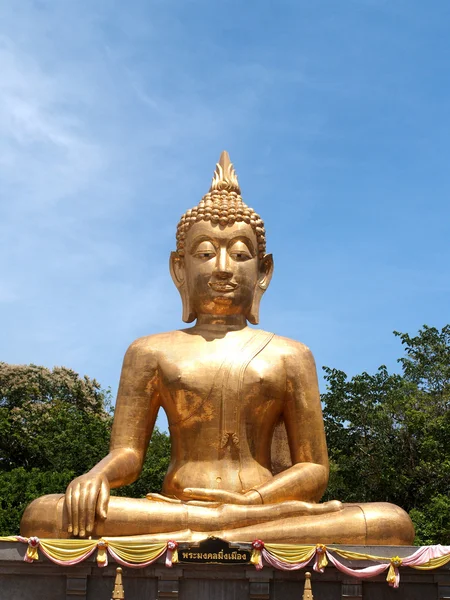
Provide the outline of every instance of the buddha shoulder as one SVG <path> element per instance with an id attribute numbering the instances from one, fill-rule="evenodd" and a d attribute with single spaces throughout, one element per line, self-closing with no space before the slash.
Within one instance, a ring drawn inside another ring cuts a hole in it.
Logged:
<path id="1" fill-rule="evenodd" d="M 159 333 L 141 337 L 131 343 L 126 352 L 124 360 L 124 364 L 130 363 L 138 363 L 142 362 L 151 363 L 154 361 L 156 365 L 160 356 L 167 354 L 169 349 L 182 342 L 183 335 L 179 330 L 169 332 Z"/>
<path id="2" fill-rule="evenodd" d="M 301 342 L 286 337 L 275 335 L 271 344 L 272 348 L 272 352 L 284 359 L 286 369 L 288 373 L 292 370 L 296 372 L 300 369 L 304 369 L 308 370 L 313 369 L 315 373 L 315 363 L 313 355 L 309 347 Z"/>

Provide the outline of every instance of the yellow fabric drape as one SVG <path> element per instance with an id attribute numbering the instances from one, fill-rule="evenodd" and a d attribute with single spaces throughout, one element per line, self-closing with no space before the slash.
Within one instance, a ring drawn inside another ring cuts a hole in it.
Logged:
<path id="1" fill-rule="evenodd" d="M 412 566 L 412 568 L 420 570 L 429 570 L 438 568 L 450 562 L 450 553 L 449 555 L 445 555 L 441 557 L 432 558 L 426 563 L 422 565 L 418 566 Z"/>
<path id="2" fill-rule="evenodd" d="M 389 567 L 388 573 L 386 579 L 386 581 L 390 584 L 394 584 L 396 579 L 395 566 L 391 563 Z"/>
<path id="3" fill-rule="evenodd" d="M 264 548 L 278 559 L 284 562 L 292 564 L 304 562 L 311 559 L 314 555 L 316 551 L 316 546 L 300 546 L 280 544 L 265 544 Z"/>
<path id="4" fill-rule="evenodd" d="M 389 584 L 393 584 L 395 583 L 398 571 L 398 567 L 400 567 L 402 563 L 402 559 L 398 556 L 396 556 L 391 558 L 388 573 L 386 579 L 386 580 Z"/>
<path id="5" fill-rule="evenodd" d="M 107 547 L 124 561 L 134 564 L 140 564 L 155 560 L 159 556 L 167 549 L 167 543 L 149 543 L 145 541 L 139 541 L 130 536 L 125 538 L 103 538 L 99 540 L 69 539 L 40 539 L 38 547 L 28 546 L 27 551 L 29 559 L 38 560 L 38 552 L 39 548 L 52 559 L 69 564 L 80 560 L 86 555 L 98 548 L 98 554 L 97 559 L 100 565 L 105 562 Z M 319 568 L 323 568 L 327 565 L 326 550 L 349 560 L 360 560 L 389 563 L 388 579 L 393 579 L 395 575 L 395 567 L 400 566 L 402 560 L 397 557 L 386 557 L 349 551 L 334 547 L 326 547 L 320 544 L 314 546 L 278 544 L 265 544 L 264 548 L 279 561 L 290 564 L 298 564 L 311 560 L 318 552 L 317 563 Z M 450 553 L 443 556 L 430 559 L 427 563 L 420 565 L 407 565 L 418 570 L 430 570 L 439 568 L 450 562 Z M 0 542 L 25 542 L 29 539 L 15 536 L 0 536 Z M 260 556 L 260 550 L 253 549 L 251 564 L 258 564 Z M 177 562 L 177 549 L 172 553 L 172 564 Z"/>
<path id="6" fill-rule="evenodd" d="M 39 560 L 39 558 L 38 547 L 32 546 L 28 546 L 26 553 L 27 561 L 31 562 Z"/>
<path id="7" fill-rule="evenodd" d="M 324 568 L 328 565 L 328 559 L 326 554 L 327 548 L 325 545 L 321 544 L 317 544 L 316 546 L 317 558 L 317 566 L 320 572 L 322 572 Z"/>
<path id="8" fill-rule="evenodd" d="M 261 551 L 260 549 L 256 549 L 254 548 L 251 555 L 250 562 L 252 564 L 255 566 L 259 565 L 261 561 Z"/>
<path id="9" fill-rule="evenodd" d="M 391 557 L 383 557 L 374 555 L 370 555 L 366 554 L 343 550 L 343 549 L 332 547 L 328 547 L 328 550 L 339 555 L 340 556 L 349 560 L 367 560 L 385 562 L 389 562 L 391 559 Z"/>
<path id="10" fill-rule="evenodd" d="M 90 551 L 93 551 L 97 545 L 97 540 L 72 539 L 60 540 L 40 539 L 40 545 L 43 550 L 47 554 L 54 559 L 65 562 L 69 562 L 78 560 Z"/>
<path id="11" fill-rule="evenodd" d="M 342 557 L 351 560 L 371 560 L 369 561 L 391 562 L 391 566 L 393 570 L 392 558 L 353 552 L 340 549 L 339 548 L 329 547 L 328 549 Z M 412 568 L 420 570 L 430 570 L 438 568 L 450 562 L 450 554 L 441 557 L 431 558 L 428 562 L 418 566 L 408 565 Z"/>
<path id="12" fill-rule="evenodd" d="M 99 567 L 106 566 L 108 559 L 107 545 L 106 541 L 102 540 L 100 540 L 97 545 L 98 550 L 96 558 L 97 564 Z"/>
<path id="13" fill-rule="evenodd" d="M 145 542 L 132 541 L 121 542 L 116 538 L 113 540 L 109 538 L 103 538 L 108 544 L 109 549 L 111 550 L 124 561 L 136 564 L 148 562 L 155 559 L 166 550 L 167 544 L 165 543 L 156 543 L 152 544 Z"/>
<path id="14" fill-rule="evenodd" d="M 98 549 L 100 562 L 102 562 L 106 556 L 106 550 L 108 546 L 114 552 L 123 560 L 135 564 L 144 563 L 154 559 L 164 552 L 166 548 L 166 543 L 151 544 L 144 542 L 140 542 L 128 540 L 121 542 L 116 539 L 112 540 L 104 538 L 100 542 L 105 542 L 105 545 L 100 544 Z M 46 554 L 52 559 L 67 563 L 79 560 L 86 554 L 95 550 L 98 544 L 99 540 L 66 539 L 39 539 L 39 545 Z M 30 559 L 38 560 L 38 548 L 28 547 L 27 551 Z M 9 542 L 19 542 L 13 535 L 6 537 L 1 537 L 0 541 Z"/>

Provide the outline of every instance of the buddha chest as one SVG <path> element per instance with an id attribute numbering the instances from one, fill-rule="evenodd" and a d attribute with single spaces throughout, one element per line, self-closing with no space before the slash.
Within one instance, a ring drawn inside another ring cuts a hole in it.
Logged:
<path id="1" fill-rule="evenodd" d="M 275 422 L 282 409 L 284 393 L 286 388 L 286 376 L 283 360 L 272 351 L 270 344 L 271 335 L 264 332 L 257 332 L 236 344 L 214 343 L 216 344 L 194 343 L 185 348 L 179 347 L 176 351 L 177 356 L 168 355 L 160 364 L 161 399 L 171 427 L 178 425 L 186 429 L 196 428 L 200 424 L 210 423 L 215 438 L 218 434 L 226 440 L 231 435 L 240 436 L 239 430 L 245 423 L 256 427 Z M 202 429 L 202 436 L 208 435 L 208 430 Z"/>

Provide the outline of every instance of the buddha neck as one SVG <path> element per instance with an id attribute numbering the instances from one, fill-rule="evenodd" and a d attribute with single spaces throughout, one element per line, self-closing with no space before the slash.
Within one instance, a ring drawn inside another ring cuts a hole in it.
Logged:
<path id="1" fill-rule="evenodd" d="M 204 331 L 223 333 L 223 334 L 228 332 L 241 330 L 247 327 L 247 321 L 244 315 L 216 315 L 204 314 L 198 316 L 196 323 L 192 329 L 199 332 Z"/>

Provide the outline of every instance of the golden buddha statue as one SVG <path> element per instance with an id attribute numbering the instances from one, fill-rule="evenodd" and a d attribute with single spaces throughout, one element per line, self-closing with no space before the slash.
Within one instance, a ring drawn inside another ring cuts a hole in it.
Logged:
<path id="1" fill-rule="evenodd" d="M 190 328 L 140 338 L 131 344 L 124 358 L 109 452 L 90 472 L 71 481 L 64 495 L 48 495 L 31 502 L 22 517 L 21 534 L 52 538 L 144 535 L 163 540 L 193 541 L 212 535 L 231 541 L 250 541 L 256 538 L 278 543 L 411 544 L 415 533 L 410 519 L 402 509 L 388 503 L 342 504 L 338 501 L 319 503 L 328 483 L 329 466 L 316 369 L 311 352 L 304 344 L 247 326 L 259 324 L 259 303 L 272 278 L 273 257 L 266 253 L 265 229 L 261 218 L 243 202 L 235 171 L 225 151 L 217 164 L 211 188 L 196 207 L 184 213 L 177 228 L 177 250 L 170 255 L 170 270 L 182 298 L 184 322 L 197 322 Z M 139 477 L 159 408 L 167 414 L 171 439 L 171 462 L 160 494 L 148 494 L 146 498 L 136 499 L 110 496 L 110 489 L 132 483 Z"/>

